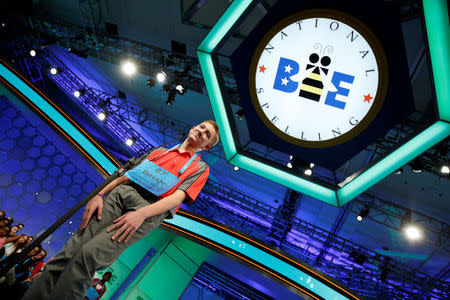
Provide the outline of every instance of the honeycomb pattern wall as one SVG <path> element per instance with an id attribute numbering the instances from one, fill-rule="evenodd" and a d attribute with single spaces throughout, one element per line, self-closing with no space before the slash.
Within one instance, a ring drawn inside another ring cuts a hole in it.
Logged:
<path id="1" fill-rule="evenodd" d="M 0 101 L 0 199 L 1 209 L 14 218 L 14 224 L 23 223 L 26 227 L 19 233 L 31 235 L 36 237 L 51 225 L 96 187 L 95 183 L 82 171 L 77 166 L 77 162 L 60 150 L 62 150 L 47 138 L 43 128 L 38 128 L 34 126 L 25 118 L 23 113 L 5 98 L 1 96 Z M 82 209 L 44 241 L 42 245 L 48 252 L 49 258 L 58 252 L 73 233 L 79 226 L 82 213 Z"/>

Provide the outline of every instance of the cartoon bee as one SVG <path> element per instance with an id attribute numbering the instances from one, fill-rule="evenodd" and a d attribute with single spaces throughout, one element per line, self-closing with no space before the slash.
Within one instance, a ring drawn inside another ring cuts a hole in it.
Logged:
<path id="1" fill-rule="evenodd" d="M 330 80 L 328 76 L 328 67 L 331 62 L 331 58 L 328 56 L 323 56 L 321 60 L 319 54 L 313 52 L 309 57 L 309 62 L 304 70 L 303 74 L 299 74 L 300 79 L 298 80 L 301 84 L 299 95 L 301 97 L 318 102 L 322 94 L 322 91 L 324 87 L 329 91 L 334 92 L 337 90 Z M 332 49 L 330 46 L 326 46 L 324 52 L 329 48 L 328 52 L 332 53 Z M 315 49 L 319 45 L 321 48 L 321 44 L 315 44 Z M 320 65 L 317 64 L 320 59 Z"/>

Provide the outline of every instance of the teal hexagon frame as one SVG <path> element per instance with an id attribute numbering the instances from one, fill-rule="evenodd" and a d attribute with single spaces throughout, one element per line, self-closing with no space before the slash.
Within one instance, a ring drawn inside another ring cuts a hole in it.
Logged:
<path id="1" fill-rule="evenodd" d="M 342 206 L 387 176 L 450 135 L 450 30 L 447 5 L 446 0 L 423 0 L 423 6 L 434 80 L 438 110 L 438 120 L 429 127 L 418 134 L 381 160 L 369 168 L 343 184 L 339 189 L 335 190 L 307 180 L 271 166 L 239 153 L 234 142 L 232 130 L 227 116 L 226 109 L 221 92 L 213 58 L 213 52 L 221 42 L 230 32 L 254 1 L 250 0 L 234 0 L 205 38 L 197 49 L 197 53 L 214 115 L 220 129 L 220 136 L 227 161 L 232 164 L 297 191 L 338 207 Z"/>

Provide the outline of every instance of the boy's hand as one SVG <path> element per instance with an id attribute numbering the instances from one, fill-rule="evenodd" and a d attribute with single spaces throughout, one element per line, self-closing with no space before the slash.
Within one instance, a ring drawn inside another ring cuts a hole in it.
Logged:
<path id="1" fill-rule="evenodd" d="M 96 195 L 89 201 L 85 208 L 82 218 L 81 224 L 79 230 L 84 230 L 88 224 L 92 216 L 97 209 L 97 216 L 98 220 L 101 220 L 102 215 L 103 201 L 102 197 L 97 195 Z"/>
<path id="2" fill-rule="evenodd" d="M 112 240 L 114 240 L 120 236 L 120 237 L 117 241 L 119 244 L 124 238 L 126 243 L 141 225 L 145 219 L 142 213 L 138 211 L 133 211 L 123 215 L 115 220 L 114 221 L 115 224 L 108 229 L 107 232 L 120 228 L 112 237 Z"/>

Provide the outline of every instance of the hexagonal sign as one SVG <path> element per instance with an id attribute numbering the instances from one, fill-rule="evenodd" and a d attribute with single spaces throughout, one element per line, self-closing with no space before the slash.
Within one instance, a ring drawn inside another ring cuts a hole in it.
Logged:
<path id="1" fill-rule="evenodd" d="M 233 29 L 252 5 L 253 0 L 234 0 L 205 38 L 197 49 L 197 53 L 211 104 L 214 116 L 220 128 L 220 136 L 226 158 L 229 163 L 242 168 L 292 189 L 330 204 L 340 207 L 416 157 L 450 135 L 450 32 L 446 0 L 424 0 L 423 5 L 436 93 L 437 104 L 439 113 L 437 121 L 373 165 L 342 183 L 338 189 L 333 189 L 305 179 L 279 169 L 248 156 L 238 150 L 234 141 L 235 140 L 227 114 L 225 105 L 216 71 L 218 67 L 215 63 L 215 51 L 223 40 L 232 33 Z"/>

